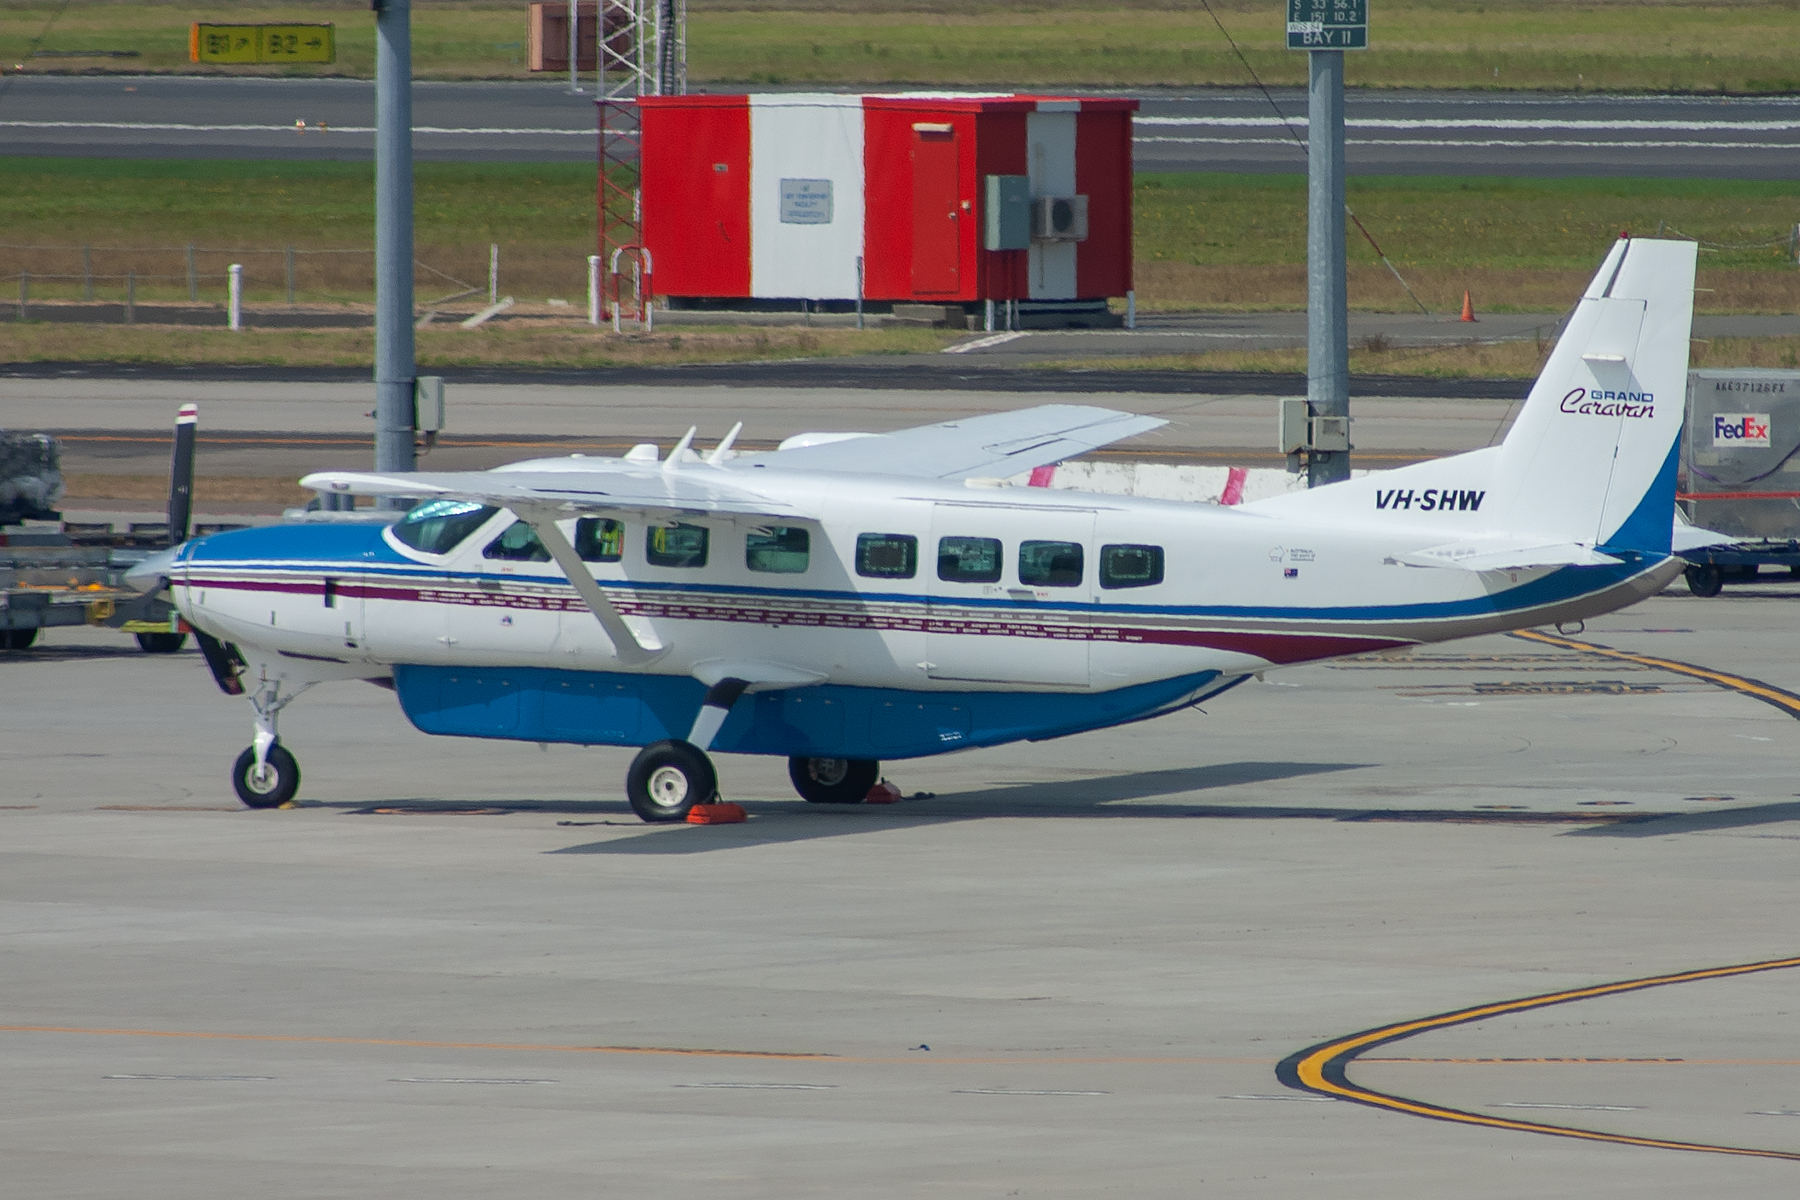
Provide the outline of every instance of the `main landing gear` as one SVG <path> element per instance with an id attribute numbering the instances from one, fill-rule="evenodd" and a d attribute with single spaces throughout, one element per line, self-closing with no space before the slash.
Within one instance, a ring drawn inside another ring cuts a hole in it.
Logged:
<path id="1" fill-rule="evenodd" d="M 684 822 L 693 806 L 717 802 L 717 771 L 707 754 L 691 741 L 672 739 L 649 744 L 636 756 L 627 774 L 627 798 L 634 812 L 647 823 Z M 789 759 L 789 776 L 799 796 L 811 803 L 854 804 L 863 802 L 880 777 L 880 763 L 873 760 L 794 757 Z"/>
<path id="2" fill-rule="evenodd" d="M 789 776 L 800 797 L 812 803 L 854 804 L 862 802 L 879 779 L 881 766 L 878 761 L 834 758 L 791 757 L 789 761 Z"/>

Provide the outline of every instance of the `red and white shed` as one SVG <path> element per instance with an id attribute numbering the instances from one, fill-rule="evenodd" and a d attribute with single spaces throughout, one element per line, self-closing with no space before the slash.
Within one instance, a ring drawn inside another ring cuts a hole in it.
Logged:
<path id="1" fill-rule="evenodd" d="M 862 260 L 861 294 L 866 300 L 950 303 L 990 300 L 1093 300 L 1123 296 L 1132 289 L 1131 118 L 1136 100 L 920 93 L 893 95 L 781 94 L 642 97 L 641 236 L 652 257 L 655 291 L 671 298 L 852 301 L 858 297 L 858 258 Z"/>

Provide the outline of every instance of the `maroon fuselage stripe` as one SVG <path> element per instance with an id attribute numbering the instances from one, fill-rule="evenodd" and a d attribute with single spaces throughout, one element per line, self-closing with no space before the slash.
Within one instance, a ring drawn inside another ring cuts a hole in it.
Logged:
<path id="1" fill-rule="evenodd" d="M 614 604 L 624 615 L 730 623 L 933 633 L 943 635 L 1006 637 L 1034 640 L 1105 642 L 1182 646 L 1248 654 L 1272 663 L 1285 664 L 1383 650 L 1412 643 L 1402 639 L 1325 633 L 1126 626 L 923 615 L 913 616 L 875 612 L 815 611 L 698 601 L 614 599 Z M 335 590 L 337 597 L 548 612 L 587 611 L 580 598 L 338 581 Z M 189 587 L 324 596 L 323 583 L 236 579 L 189 579 Z"/>

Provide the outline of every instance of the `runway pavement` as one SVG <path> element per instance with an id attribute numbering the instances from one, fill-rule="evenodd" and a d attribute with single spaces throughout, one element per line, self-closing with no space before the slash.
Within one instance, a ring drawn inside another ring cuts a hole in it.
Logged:
<path id="1" fill-rule="evenodd" d="M 1352 91 L 1347 96 L 1347 166 L 1362 174 L 1491 174 L 1533 176 L 1624 176 L 1785 179 L 1800 138 L 1800 101 L 1790 97 L 1755 98 Z M 370 81 L 25 75 L 11 78 L 0 102 L 0 155 L 53 155 L 367 160 L 373 152 L 373 85 Z M 419 82 L 414 87 L 416 156 L 425 160 L 592 161 L 595 154 L 593 96 L 571 96 L 565 83 Z M 1135 135 L 1136 169 L 1304 173 L 1305 99 L 1302 90 L 1276 90 L 1273 107 L 1259 90 L 1222 89 L 1142 89 Z"/>
<path id="2" fill-rule="evenodd" d="M 1192 712 L 1078 738 L 888 765 L 903 803 L 826 811 L 791 799 L 780 762 L 720 756 L 725 789 L 752 813 L 742 827 L 642 827 L 619 798 L 628 751 L 425 738 L 407 726 L 388 692 L 354 683 L 318 689 L 285 712 L 282 736 L 305 770 L 298 809 L 254 814 L 235 807 L 225 773 L 251 731 L 244 702 L 219 695 L 195 654 L 142 656 L 117 634 L 77 628 L 0 663 L 9 706 L 0 730 L 1 1151 L 17 1195 L 198 1200 L 329 1195 L 743 1197 L 978 1195 L 1311 1198 L 1788 1195 L 1800 1162 L 1632 1144 L 1650 1138 L 1776 1155 L 1800 1152 L 1794 968 L 1700 980 L 1498 1015 L 1381 1045 L 1345 1067 L 1345 1080 L 1449 1120 L 1326 1099 L 1282 1086 L 1276 1065 L 1302 1049 L 1435 1013 L 1648 976 L 1794 957 L 1800 810 L 1791 792 L 1796 720 L 1777 706 L 1673 672 L 1504 636 L 1416 656 L 1274 672 Z M 1676 591 L 1590 625 L 1580 640 L 1800 685 L 1791 632 L 1796 588 L 1782 583 L 1701 601 Z M 1614 1138 L 1596 1143 L 1480 1123 L 1541 1124 Z"/>
<path id="3" fill-rule="evenodd" d="M 449 435 L 422 465 L 440 469 L 479 469 L 525 458 L 573 453 L 620 453 L 639 440 L 660 440 L 665 448 L 695 424 L 705 445 L 742 420 L 747 447 L 767 447 L 796 433 L 814 430 L 889 430 L 1041 403 L 1093 403 L 1165 417 L 1168 426 L 1114 446 L 1112 453 L 1129 458 L 1253 465 L 1275 462 L 1276 398 L 1252 392 L 1177 395 L 1122 392 L 1091 394 L 882 389 L 691 386 L 575 386 L 457 384 L 448 391 Z M 173 414 L 187 400 L 198 403 L 201 429 L 197 463 L 200 474 L 297 476 L 311 469 L 367 467 L 371 451 L 372 384 L 364 383 L 261 383 L 40 379 L 0 379 L 0 401 L 11 428 L 50 431 L 62 438 L 64 470 L 71 473 L 165 474 Z M 1364 398 L 1355 403 L 1358 465 L 1391 465 L 1490 444 L 1503 436 L 1516 406 L 1515 399 Z"/>

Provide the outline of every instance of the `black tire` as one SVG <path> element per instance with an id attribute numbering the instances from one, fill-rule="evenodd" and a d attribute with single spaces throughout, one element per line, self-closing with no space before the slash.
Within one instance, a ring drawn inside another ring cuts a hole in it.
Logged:
<path id="1" fill-rule="evenodd" d="M 39 632 L 37 627 L 0 631 L 0 649 L 11 650 L 25 650 L 31 648 L 36 642 Z"/>
<path id="2" fill-rule="evenodd" d="M 627 798 L 634 811 L 645 823 L 683 822 L 695 804 L 710 803 L 717 793 L 717 778 L 715 768 L 705 753 L 688 741 L 671 739 L 649 744 L 633 760 L 626 780 Z"/>
<path id="3" fill-rule="evenodd" d="M 790 778 L 798 794 L 809 803 L 853 804 L 863 802 L 881 774 L 879 761 L 830 758 L 791 757 L 789 761 Z"/>
<path id="4" fill-rule="evenodd" d="M 145 653 L 168 654 L 177 653 L 186 646 L 188 634 L 178 632 L 155 632 L 153 633 L 139 633 L 135 635 L 138 644 Z"/>
<path id="5" fill-rule="evenodd" d="M 245 806 L 257 809 L 277 808 L 293 799 L 297 792 L 300 780 L 300 772 L 295 757 L 277 742 L 269 748 L 265 761 L 265 778 L 259 782 L 253 777 L 255 762 L 254 748 L 246 748 L 236 760 L 232 777 L 237 796 Z"/>
<path id="6" fill-rule="evenodd" d="M 1686 568 L 1685 577 L 1690 593 L 1696 597 L 1707 598 L 1716 596 L 1721 592 L 1723 584 L 1723 571 L 1717 566 L 1696 564 Z"/>

